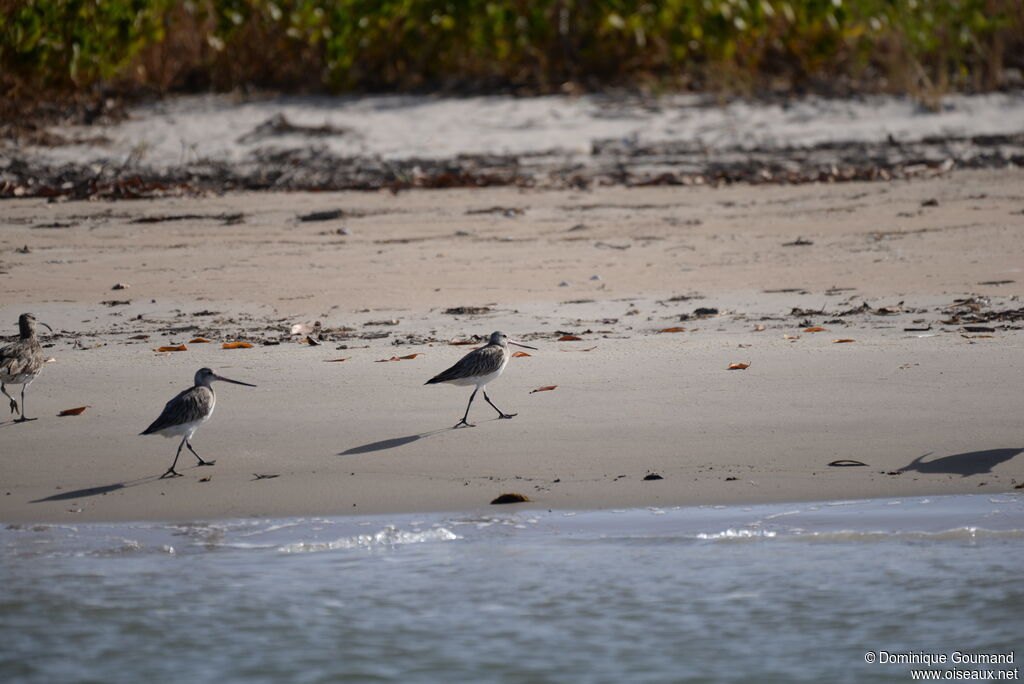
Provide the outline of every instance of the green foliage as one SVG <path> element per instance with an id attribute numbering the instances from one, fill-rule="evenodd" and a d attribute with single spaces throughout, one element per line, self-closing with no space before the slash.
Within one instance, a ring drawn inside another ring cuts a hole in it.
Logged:
<path id="1" fill-rule="evenodd" d="M 39 87 L 67 87 L 87 85 L 96 81 L 114 78 L 127 66 L 134 55 L 144 46 L 164 40 L 162 18 L 175 0 L 132 0 L 113 2 L 82 0 L 28 0 L 21 2 L 16 1 L 0 4 L 0 67 L 6 76 L 18 75 L 31 77 Z"/>
<path id="2" fill-rule="evenodd" d="M 867 89 L 914 91 L 997 87 L 1007 64 L 1019 65 L 1024 41 L 1024 0 L 563 0 L 0 0 L 0 87 L 81 87 L 102 81 L 120 80 L 164 89 L 199 83 L 219 88 L 270 87 L 288 90 L 418 89 L 427 88 L 556 90 L 568 81 L 585 87 L 656 85 L 747 90 L 763 87 L 812 87 L 839 81 Z"/>

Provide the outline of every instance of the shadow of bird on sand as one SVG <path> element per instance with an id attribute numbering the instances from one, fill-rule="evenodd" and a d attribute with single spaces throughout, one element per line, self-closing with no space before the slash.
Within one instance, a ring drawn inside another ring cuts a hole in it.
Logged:
<path id="1" fill-rule="evenodd" d="M 153 482 L 159 481 L 159 476 L 148 476 L 136 480 L 92 487 L 63 492 L 46 497 L 30 501 L 29 503 L 38 503 L 71 500 L 101 495 L 111 492 Z"/>
<path id="2" fill-rule="evenodd" d="M 369 443 L 351 448 L 339 453 L 338 455 L 353 455 L 385 450 L 396 448 L 444 432 L 450 431 L 454 428 L 443 428 L 423 433 L 401 437 L 396 437 Z"/>
<path id="3" fill-rule="evenodd" d="M 964 477 L 977 474 L 990 473 L 994 467 L 1024 452 L 1024 448 L 999 448 L 961 453 L 924 461 L 932 452 L 927 453 L 915 459 L 909 464 L 899 469 L 900 472 L 914 471 L 929 474 L 958 474 Z"/>

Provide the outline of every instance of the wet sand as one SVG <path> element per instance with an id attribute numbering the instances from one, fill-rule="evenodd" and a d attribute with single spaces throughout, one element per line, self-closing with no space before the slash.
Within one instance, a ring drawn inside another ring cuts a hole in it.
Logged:
<path id="1" fill-rule="evenodd" d="M 495 189 L 365 193 L 267 193 L 113 202 L 5 201 L 0 246 L 3 333 L 13 335 L 20 312 L 31 311 L 59 332 L 44 339 L 52 362 L 28 391 L 29 424 L 0 423 L 0 519 L 7 521 L 181 519 L 483 509 L 501 492 L 520 491 L 542 508 L 577 509 L 808 500 L 1008 491 L 1024 479 L 1024 395 L 1020 391 L 1024 280 L 1024 172 L 961 171 L 903 182 L 773 186 L 597 188 L 588 191 Z M 471 390 L 422 384 L 468 351 L 447 341 L 486 335 L 499 328 L 539 349 L 514 361 L 488 394 L 516 419 L 502 422 L 484 401 L 472 406 L 476 428 L 453 430 Z M 177 448 L 171 439 L 137 436 L 202 365 L 260 387 L 217 385 L 218 411 L 192 442 L 213 468 L 197 468 L 183 455 L 185 477 L 160 481 Z M 320 320 L 322 333 L 315 347 L 289 329 Z M 337 218 L 304 222 L 299 216 L 338 210 Z M 252 341 L 250 349 L 221 349 L 222 342 Z M 154 352 L 171 343 L 186 343 L 188 352 Z M 58 411 L 85 405 L 83 415 L 57 418 Z M 829 466 L 845 458 L 867 465 Z M 558 342 L 568 332 L 583 340 Z"/>

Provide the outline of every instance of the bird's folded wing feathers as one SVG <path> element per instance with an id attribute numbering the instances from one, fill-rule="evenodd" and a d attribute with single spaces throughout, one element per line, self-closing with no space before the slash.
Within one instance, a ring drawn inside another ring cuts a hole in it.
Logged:
<path id="1" fill-rule="evenodd" d="M 428 382 L 433 383 L 443 382 L 460 378 L 482 376 L 496 371 L 501 367 L 503 360 L 503 351 L 501 347 L 496 345 L 489 345 L 473 351 L 465 356 L 454 365 L 433 378 Z"/>
<path id="2" fill-rule="evenodd" d="M 205 415 L 208 402 L 204 393 L 199 391 L 201 388 L 194 387 L 183 391 L 172 399 L 168 401 L 159 417 L 141 434 L 150 434 L 166 428 L 194 421 Z"/>

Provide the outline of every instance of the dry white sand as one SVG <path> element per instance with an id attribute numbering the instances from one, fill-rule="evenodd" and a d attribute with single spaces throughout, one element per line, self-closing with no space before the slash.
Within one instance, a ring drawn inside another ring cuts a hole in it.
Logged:
<path id="1" fill-rule="evenodd" d="M 5 202 L 0 244 L 3 332 L 14 334 L 18 313 L 29 311 L 64 333 L 47 350 L 55 359 L 28 391 L 29 424 L 0 423 L 0 521 L 176 519 L 475 509 L 506 491 L 523 492 L 544 508 L 656 506 L 1010 491 L 1023 478 L 1022 322 L 993 322 L 994 332 L 969 332 L 948 313 L 955 299 L 976 297 L 984 310 L 1021 309 L 1024 292 L 1024 172 L 965 172 L 906 183 L 708 188 L 600 188 L 590 192 L 534 192 L 509 189 L 366 194 L 266 194 L 106 203 Z M 478 397 L 471 415 L 479 427 L 452 431 L 471 390 L 422 384 L 468 350 L 442 340 L 501 329 L 540 348 L 528 358 L 517 358 L 488 392 L 498 406 L 519 416 L 504 422 Z M 218 411 L 192 442 L 213 468 L 194 468 L 186 452 L 182 479 L 157 480 L 173 459 L 175 441 L 137 435 L 202 365 L 260 387 L 217 385 Z M 236 350 L 220 349 L 222 340 L 279 338 L 293 323 L 318 320 L 331 329 L 353 327 L 353 337 L 314 347 L 294 342 Z M 199 334 L 214 340 L 171 355 L 151 350 Z M 325 222 L 299 222 L 297 215 L 337 207 L 349 217 Z M 455 306 L 489 306 L 490 313 L 460 317 L 443 312 Z M 864 303 L 897 311 L 837 316 Z M 718 315 L 680 321 L 699 307 L 717 308 Z M 57 418 L 59 410 L 90 404 L 81 416 Z M 135 219 L 187 215 L 193 218 L 142 224 Z M 867 466 L 829 467 L 836 459 L 855 459 Z M 244 222 L 227 224 L 216 216 L 239 212 Z M 562 332 L 577 333 L 583 342 L 557 342 Z M 375 360 L 414 353 L 415 359 L 384 363 Z M 390 334 L 377 340 L 358 337 L 373 330 Z M 725 370 L 733 362 L 750 362 L 746 370 Z M 827 330 L 802 333 L 809 322 Z"/>
<path id="2" fill-rule="evenodd" d="M 585 162 L 595 141 L 613 139 L 636 144 L 654 144 L 670 141 L 698 143 L 710 150 L 732 147 L 804 147 L 829 142 L 917 141 L 932 136 L 970 136 L 1020 133 L 1024 112 L 1024 93 L 995 93 L 982 95 L 947 95 L 938 111 L 926 110 L 908 97 L 870 96 L 845 101 L 813 97 L 787 99 L 773 104 L 737 100 L 720 107 L 713 98 L 688 95 L 635 98 L 619 96 L 558 96 L 523 98 L 503 96 L 448 98 L 425 96 L 331 97 L 265 97 L 240 101 L 232 96 L 210 95 L 171 98 L 131 110 L 129 119 L 110 125 L 55 128 L 53 132 L 83 144 L 20 149 L 31 156 L 56 162 L 138 161 L 149 167 L 164 168 L 203 160 L 239 163 L 259 151 L 305 148 L 312 144 L 340 156 L 381 157 L 385 159 L 445 158 L 463 154 L 525 154 L 556 151 Z M 335 128 L 336 134 L 313 137 L 300 134 L 259 135 L 259 127 L 281 115 L 294 125 Z"/>

